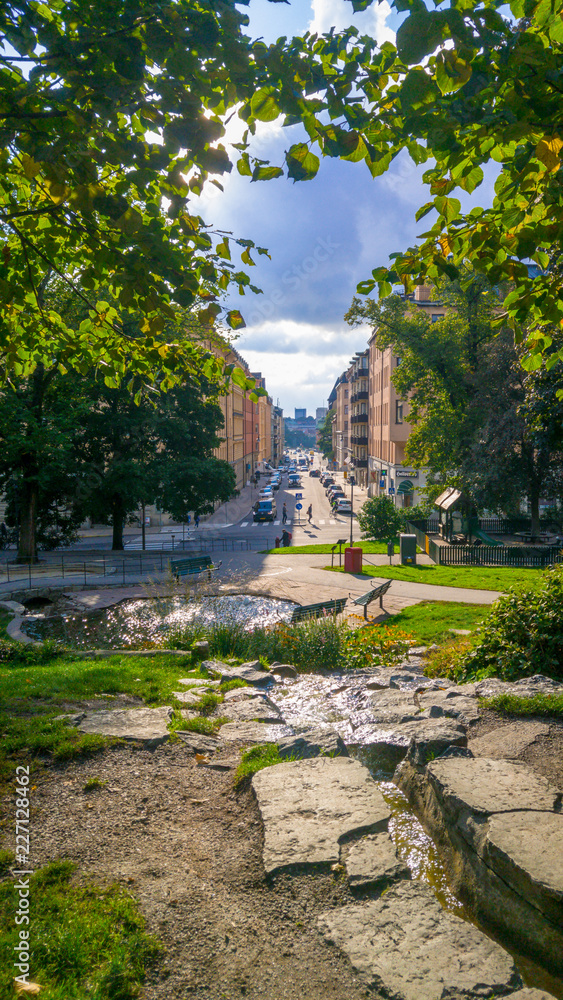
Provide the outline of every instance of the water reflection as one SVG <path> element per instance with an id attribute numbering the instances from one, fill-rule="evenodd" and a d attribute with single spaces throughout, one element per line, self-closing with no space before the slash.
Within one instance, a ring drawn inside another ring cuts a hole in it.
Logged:
<path id="1" fill-rule="evenodd" d="M 288 620 L 295 605 L 291 602 L 241 594 L 187 600 L 183 597 L 128 601 L 103 611 L 88 614 L 76 613 L 47 618 L 36 617 L 24 623 L 23 628 L 30 637 L 40 641 L 50 639 L 63 642 L 73 648 L 133 648 L 152 643 L 160 644 L 171 633 L 199 622 L 204 625 L 214 622 L 236 624 L 249 629 Z"/>

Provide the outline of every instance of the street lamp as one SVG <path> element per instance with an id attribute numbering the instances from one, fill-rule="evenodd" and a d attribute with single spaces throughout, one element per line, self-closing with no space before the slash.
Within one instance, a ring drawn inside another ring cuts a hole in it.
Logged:
<path id="1" fill-rule="evenodd" d="M 355 483 L 355 475 L 354 477 L 355 468 L 354 463 L 351 457 L 347 456 L 344 461 L 348 468 L 348 477 L 351 487 L 351 501 L 350 524 L 350 548 L 353 548 L 353 491 Z"/>

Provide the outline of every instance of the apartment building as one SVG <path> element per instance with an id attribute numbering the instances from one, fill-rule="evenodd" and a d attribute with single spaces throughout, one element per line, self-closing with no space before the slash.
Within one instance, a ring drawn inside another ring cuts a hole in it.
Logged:
<path id="1" fill-rule="evenodd" d="M 425 470 L 415 468 L 405 462 L 405 450 L 410 431 L 408 419 L 409 409 L 408 401 L 399 397 L 391 380 L 394 369 L 400 364 L 401 359 L 391 347 L 381 350 L 375 345 L 377 331 L 373 331 L 369 341 L 369 370 L 368 495 L 375 496 L 384 494 L 394 497 L 397 506 L 408 507 L 417 503 L 420 498 L 418 490 L 426 484 Z M 445 315 L 445 309 L 442 304 L 433 300 L 433 289 L 429 286 L 416 286 L 414 294 L 406 297 L 412 307 L 427 312 L 434 323 Z"/>
<path id="2" fill-rule="evenodd" d="M 282 462 L 284 451 L 284 428 L 283 409 L 277 405 L 272 407 L 272 423 L 271 438 L 272 442 L 271 455 L 271 460 L 274 467 L 278 467 Z"/>
<path id="3" fill-rule="evenodd" d="M 398 506 L 411 506 L 420 500 L 418 490 L 426 484 L 426 475 L 424 470 L 414 468 L 405 463 L 405 450 L 410 431 L 408 420 L 409 403 L 398 396 L 391 379 L 394 370 L 401 360 L 392 348 L 381 350 L 376 345 L 377 331 L 373 330 L 367 349 L 354 355 L 347 370 L 339 376 L 329 397 L 329 408 L 336 411 L 333 427 L 334 467 L 345 471 L 353 465 L 357 482 L 362 486 L 367 486 L 369 496 L 391 495 Z M 405 297 L 413 309 L 423 309 L 435 323 L 447 312 L 442 304 L 433 300 L 433 289 L 429 286 L 417 286 L 413 294 Z"/>
<path id="4" fill-rule="evenodd" d="M 349 458 L 349 423 L 350 419 L 349 386 L 347 372 L 343 372 L 339 377 L 335 386 L 335 400 L 332 406 L 337 412 L 332 427 L 332 441 L 334 456 L 334 468 L 344 470 L 348 467 L 344 460 Z"/>

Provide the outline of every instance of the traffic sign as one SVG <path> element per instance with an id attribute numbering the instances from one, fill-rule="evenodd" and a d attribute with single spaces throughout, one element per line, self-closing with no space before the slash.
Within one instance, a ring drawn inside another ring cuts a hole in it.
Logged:
<path id="1" fill-rule="evenodd" d="M 295 509 L 297 510 L 301 510 L 303 506 L 301 503 L 296 503 L 295 505 Z"/>
<path id="2" fill-rule="evenodd" d="M 303 494 L 301 493 L 296 493 L 295 497 L 297 501 L 301 501 L 303 498 Z"/>

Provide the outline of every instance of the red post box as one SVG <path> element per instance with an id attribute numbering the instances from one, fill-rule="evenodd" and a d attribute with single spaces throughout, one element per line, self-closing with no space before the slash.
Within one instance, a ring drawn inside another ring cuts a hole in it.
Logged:
<path id="1" fill-rule="evenodd" d="M 362 573 L 362 566 L 363 550 L 359 547 L 347 547 L 344 554 L 345 556 L 344 564 L 345 572 L 354 573 Z"/>

